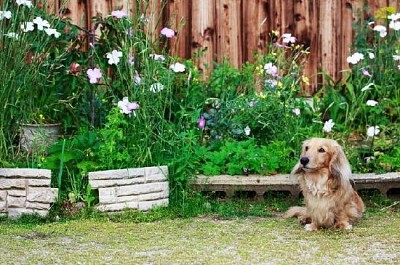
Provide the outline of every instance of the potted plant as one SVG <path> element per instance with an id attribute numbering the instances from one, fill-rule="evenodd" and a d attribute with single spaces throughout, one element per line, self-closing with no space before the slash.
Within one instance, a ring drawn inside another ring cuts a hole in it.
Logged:
<path id="1" fill-rule="evenodd" d="M 78 49 L 79 41 L 76 27 L 72 26 L 69 22 L 54 15 L 49 15 L 40 3 L 35 6 L 31 1 L 3 1 L 0 13 L 0 25 L 2 29 L 0 43 L 3 48 L 0 65 L 1 70 L 0 79 L 0 85 L 1 89 L 0 100 L 4 106 L 4 112 L 0 120 L 1 134 L 4 138 L 0 147 L 3 154 L 10 150 L 16 139 L 20 138 L 20 146 L 24 149 L 30 151 L 36 146 L 46 146 L 55 140 L 60 133 L 61 126 L 68 110 L 71 110 L 73 101 L 78 96 L 73 93 L 78 89 L 73 80 L 76 68 L 70 67 Z M 50 134 L 48 137 L 47 130 Z"/>

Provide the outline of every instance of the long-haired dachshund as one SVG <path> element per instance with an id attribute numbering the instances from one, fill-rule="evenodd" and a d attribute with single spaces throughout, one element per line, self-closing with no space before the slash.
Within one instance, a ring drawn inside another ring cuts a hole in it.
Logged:
<path id="1" fill-rule="evenodd" d="M 299 162 L 294 167 L 291 174 L 298 176 L 301 189 L 304 197 L 305 207 L 292 207 L 285 213 L 284 217 L 298 217 L 300 223 L 305 224 L 305 229 L 309 231 L 333 227 L 338 228 L 351 229 L 353 223 L 359 219 L 364 211 L 364 204 L 361 198 L 353 188 L 351 181 L 351 170 L 350 165 L 340 145 L 335 140 L 320 138 L 312 138 L 303 143 L 302 150 Z"/>

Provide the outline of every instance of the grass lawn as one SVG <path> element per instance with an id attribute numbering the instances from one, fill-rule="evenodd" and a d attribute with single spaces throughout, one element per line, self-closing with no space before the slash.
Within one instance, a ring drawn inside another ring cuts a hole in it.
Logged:
<path id="1" fill-rule="evenodd" d="M 221 218 L 215 215 L 209 215 L 193 218 L 166 218 L 151 222 L 134 222 L 105 218 L 84 219 L 36 224 L 26 224 L 18 222 L 2 222 L 0 230 L 0 264 L 302 264 L 400 264 L 400 211 L 375 210 L 367 212 L 361 221 L 350 231 L 326 230 L 314 232 L 307 232 L 294 219 L 284 220 L 278 214 L 268 217 Z"/>

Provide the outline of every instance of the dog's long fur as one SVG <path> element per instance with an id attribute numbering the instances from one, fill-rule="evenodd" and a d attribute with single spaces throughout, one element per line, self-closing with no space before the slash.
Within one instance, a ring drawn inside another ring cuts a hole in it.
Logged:
<path id="1" fill-rule="evenodd" d="M 292 207 L 285 213 L 284 217 L 297 217 L 302 224 L 305 224 L 305 229 L 311 231 L 320 229 L 333 227 L 338 228 L 351 229 L 353 223 L 359 219 L 364 211 L 364 205 L 362 200 L 352 186 L 351 181 L 351 170 L 350 165 L 341 147 L 336 141 L 322 138 L 312 138 L 303 143 L 301 156 L 298 162 L 293 169 L 291 174 L 299 177 L 300 186 L 304 197 L 305 207 Z"/>

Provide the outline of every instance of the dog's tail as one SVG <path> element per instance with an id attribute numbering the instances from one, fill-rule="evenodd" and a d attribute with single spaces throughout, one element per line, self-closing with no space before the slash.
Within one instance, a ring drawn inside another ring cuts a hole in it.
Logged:
<path id="1" fill-rule="evenodd" d="M 283 216 L 285 218 L 295 217 L 302 218 L 307 216 L 307 212 L 306 207 L 295 206 L 288 209 Z"/>

